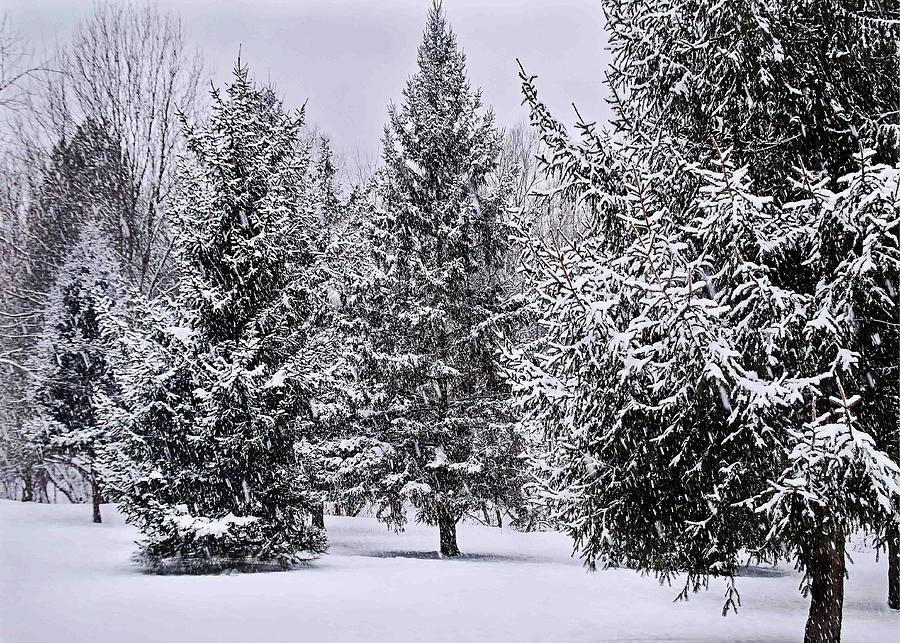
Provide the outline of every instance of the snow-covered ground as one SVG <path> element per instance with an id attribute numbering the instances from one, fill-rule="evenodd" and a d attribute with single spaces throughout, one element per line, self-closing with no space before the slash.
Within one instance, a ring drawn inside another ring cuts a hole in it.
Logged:
<path id="1" fill-rule="evenodd" d="M 136 534 L 109 505 L 104 508 L 104 525 L 91 525 L 88 506 L 26 504 L 0 500 L 0 639 L 3 643 L 158 642 L 455 641 L 801 641 L 807 604 L 797 590 L 799 579 L 790 569 L 753 569 L 739 580 L 743 606 L 737 615 L 721 616 L 723 584 L 712 582 L 710 590 L 686 602 L 672 603 L 676 590 L 628 570 L 586 571 L 569 556 L 569 540 L 555 533 L 524 534 L 470 525 L 460 526 L 461 560 L 440 560 L 435 556 L 436 531 L 416 525 L 397 535 L 369 518 L 326 518 L 332 549 L 310 568 L 284 573 L 195 577 L 146 575 L 129 563 Z M 872 551 L 854 551 L 845 600 L 844 641 L 894 642 L 899 640 L 900 616 L 885 607 L 886 560 L 876 561 Z"/>

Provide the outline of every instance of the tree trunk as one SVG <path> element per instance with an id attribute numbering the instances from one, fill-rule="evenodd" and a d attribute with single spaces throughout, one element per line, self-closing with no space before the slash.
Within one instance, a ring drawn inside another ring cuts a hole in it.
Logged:
<path id="1" fill-rule="evenodd" d="M 312 510 L 312 525 L 320 529 L 325 529 L 324 518 L 324 503 L 319 503 L 314 506 Z"/>
<path id="2" fill-rule="evenodd" d="M 39 469 L 34 477 L 34 485 L 37 492 L 35 496 L 36 501 L 42 503 L 49 503 L 50 501 L 48 488 L 49 484 L 49 480 L 48 475 L 45 469 Z"/>
<path id="3" fill-rule="evenodd" d="M 840 643 L 845 567 L 845 539 L 841 528 L 829 534 L 825 534 L 814 544 L 808 571 L 811 577 L 811 601 L 806 625 L 804 643 Z"/>
<path id="4" fill-rule="evenodd" d="M 900 610 L 900 545 L 897 538 L 891 538 L 888 542 L 888 604 L 891 609 Z"/>
<path id="5" fill-rule="evenodd" d="M 102 501 L 101 485 L 95 474 L 92 474 L 90 482 L 91 490 L 93 513 L 93 523 L 102 523 L 100 508 Z"/>
<path id="6" fill-rule="evenodd" d="M 440 538 L 440 552 L 442 556 L 454 557 L 460 554 L 457 543 L 456 532 L 456 520 L 447 514 L 441 513 L 438 522 Z"/>
<path id="7" fill-rule="evenodd" d="M 22 502 L 29 502 L 33 501 L 33 484 L 31 467 L 22 470 L 23 485 L 22 496 Z"/>

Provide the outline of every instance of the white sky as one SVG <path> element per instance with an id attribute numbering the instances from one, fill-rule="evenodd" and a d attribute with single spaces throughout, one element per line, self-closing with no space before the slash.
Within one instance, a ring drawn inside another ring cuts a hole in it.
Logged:
<path id="1" fill-rule="evenodd" d="M 201 49 L 217 84 L 227 79 L 239 48 L 256 79 L 274 81 L 289 107 L 297 107 L 307 100 L 308 119 L 332 138 L 336 148 L 351 156 L 358 150 L 373 160 L 380 150 L 380 139 L 389 101 L 398 100 L 406 79 L 415 70 L 416 54 L 430 0 L 158 0 L 158 7 L 180 14 L 189 42 Z M 608 116 L 601 79 L 608 56 L 604 49 L 602 10 L 596 0 L 444 0 L 444 8 L 466 54 L 470 79 L 474 87 L 481 87 L 486 104 L 493 106 L 499 124 L 507 127 L 528 117 L 523 107 L 515 60 L 518 56 L 529 73 L 538 75 L 539 90 L 559 118 L 570 124 L 573 120 L 572 101 L 586 118 L 604 118 Z M 12 27 L 37 46 L 51 48 L 58 41 L 65 41 L 72 27 L 93 8 L 93 0 L 0 0 L 0 12 L 8 14 Z"/>

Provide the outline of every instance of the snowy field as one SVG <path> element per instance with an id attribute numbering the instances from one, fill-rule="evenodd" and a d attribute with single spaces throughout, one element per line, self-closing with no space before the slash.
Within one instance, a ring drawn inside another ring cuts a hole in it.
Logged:
<path id="1" fill-rule="evenodd" d="M 414 526 L 396 535 L 369 518 L 326 518 L 332 549 L 310 568 L 284 573 L 195 577 L 145 575 L 129 563 L 136 534 L 109 505 L 104 507 L 104 525 L 92 525 L 87 506 L 27 504 L 0 500 L 0 640 L 4 643 L 208 642 L 399 641 L 801 641 L 807 605 L 796 590 L 800 579 L 789 569 L 750 568 L 739 583 L 743 605 L 738 615 L 720 616 L 722 583 L 684 603 L 672 603 L 676 591 L 626 569 L 587 572 L 569 556 L 569 540 L 556 533 L 524 534 L 470 525 L 460 526 L 461 560 L 437 560 L 435 530 Z M 900 617 L 885 607 L 886 561 L 854 546 L 846 592 L 843 641 L 897 642 Z"/>

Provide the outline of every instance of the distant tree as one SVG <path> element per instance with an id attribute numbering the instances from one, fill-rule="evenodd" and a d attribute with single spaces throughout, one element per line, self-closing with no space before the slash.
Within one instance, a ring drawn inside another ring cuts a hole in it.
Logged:
<path id="1" fill-rule="evenodd" d="M 23 403 L 37 376 L 29 370 L 28 362 L 37 355 L 37 338 L 41 337 L 48 308 L 52 308 L 51 293 L 62 268 L 83 234 L 102 234 L 109 244 L 108 231 L 116 231 L 119 213 L 125 208 L 130 181 L 128 173 L 122 164 L 121 150 L 105 128 L 93 121 L 87 121 L 74 130 L 71 137 L 59 140 L 53 148 L 41 172 L 30 180 L 31 187 L 19 186 L 20 193 L 10 197 L 9 222 L 5 229 L 4 287 L 0 303 L 4 319 L 10 321 L 1 328 L 5 346 L 3 368 L 5 420 L 7 435 L 23 441 L 22 424 L 34 411 Z M 90 220 L 98 223 L 87 233 L 81 232 Z M 23 446 L 19 453 L 33 452 Z M 50 470 L 42 465 L 41 472 L 46 473 Z M 116 256 L 115 247 L 109 249 Z"/>
<path id="2" fill-rule="evenodd" d="M 49 161 L 33 191 L 34 197 L 27 214 L 27 254 L 30 261 L 23 284 L 26 293 L 46 292 L 55 279 L 70 250 L 80 237 L 83 226 L 92 220 L 96 222 L 114 253 L 119 249 L 111 241 L 116 238 L 121 214 L 129 205 L 132 178 L 123 162 L 123 153 L 116 140 L 105 127 L 96 121 L 88 120 L 73 130 L 71 137 L 59 140 L 50 153 Z"/>
<path id="3" fill-rule="evenodd" d="M 502 322 L 504 294 L 500 282 L 508 232 L 503 221 L 504 192 L 486 190 L 488 177 L 495 170 L 500 141 L 490 112 L 480 116 L 481 96 L 470 89 L 465 73 L 465 59 L 438 3 L 430 9 L 418 59 L 418 71 L 408 80 L 401 109 L 392 109 L 384 138 L 384 169 L 378 179 L 376 212 L 370 226 L 373 268 L 363 284 L 356 364 L 362 398 L 357 401 L 360 435 L 347 443 L 343 467 L 350 488 L 363 486 L 382 520 L 400 527 L 406 522 L 405 504 L 414 505 L 419 520 L 439 527 L 441 554 L 457 556 L 456 522 L 490 502 L 503 509 L 518 502 L 521 446 L 507 402 L 508 391 L 500 377 L 496 356 Z"/>
<path id="4" fill-rule="evenodd" d="M 26 502 L 36 501 L 36 489 L 40 489 L 39 481 L 43 474 L 46 466 L 39 445 L 35 444 L 28 435 L 23 435 L 21 422 L 18 415 L 13 415 L 4 408 L 4 421 L 2 433 L 0 433 L 0 471 L 5 491 L 5 497 Z M 38 491 L 38 501 L 40 496 Z"/>
<path id="5" fill-rule="evenodd" d="M 338 500 L 326 461 L 333 442 L 346 437 L 349 412 L 347 404 L 347 387 L 341 383 L 341 373 L 346 371 L 346 362 L 343 358 L 347 336 L 340 328 L 346 312 L 344 305 L 347 280 L 357 267 L 356 261 L 363 247 L 357 244 L 362 238 L 362 233 L 348 203 L 342 201 L 337 183 L 338 168 L 335 163 L 329 140 L 324 136 L 316 136 L 317 156 L 310 175 L 310 192 L 312 209 L 315 217 L 314 229 L 309 232 L 315 250 L 304 277 L 312 291 L 316 292 L 318 304 L 309 319 L 309 332 L 321 349 L 317 390 L 311 409 L 314 421 L 297 444 L 297 452 L 310 485 L 319 497 L 312 510 L 313 525 L 323 530 L 326 500 Z"/>
<path id="6" fill-rule="evenodd" d="M 6 498 L 29 499 L 33 493 L 33 470 L 39 463 L 39 454 L 30 448 L 21 433 L 23 414 L 20 401 L 30 383 L 29 373 L 23 369 L 25 354 L 21 351 L 25 343 L 26 323 L 33 320 L 31 315 L 24 317 L 18 301 L 13 297 L 14 284 L 20 283 L 25 253 L 21 215 L 26 198 L 26 177 L 10 155 L 1 155 L 0 160 L 0 477 Z"/>
<path id="7" fill-rule="evenodd" d="M 107 249 L 106 240 L 97 226 L 89 223 L 83 229 L 79 240 L 66 259 L 50 292 L 41 335 L 30 368 L 35 377 L 35 385 L 31 392 L 30 403 L 36 416 L 27 423 L 25 432 L 32 446 L 40 449 L 43 463 L 58 463 L 78 469 L 90 485 L 93 508 L 93 522 L 101 522 L 100 506 L 103 496 L 103 480 L 97 464 L 110 437 L 100 420 L 97 408 L 98 395 L 115 398 L 116 390 L 109 357 L 111 346 L 101 329 L 100 314 L 115 314 L 114 308 L 123 294 L 120 283 L 118 263 Z"/>
<path id="8" fill-rule="evenodd" d="M 145 335 L 127 340 L 135 347 L 123 375 L 126 439 L 120 453 L 127 473 L 116 478 L 124 512 L 143 532 L 141 559 L 152 571 L 205 571 L 220 569 L 284 569 L 324 551 L 325 535 L 308 521 L 319 497 L 294 446 L 314 429 L 313 405 L 322 359 L 311 322 L 318 309 L 318 293 L 310 286 L 316 224 L 307 181 L 308 149 L 299 143 L 304 114 L 288 115 L 271 90 L 255 88 L 239 61 L 225 96 L 214 90 L 211 118 L 203 125 L 184 125 L 189 155 L 183 162 L 176 222 L 181 285 L 175 313 L 150 305 L 144 315 L 153 321 Z"/>
<path id="9" fill-rule="evenodd" d="M 324 136 L 320 138 L 317 162 L 316 162 L 313 180 L 315 201 L 320 223 L 323 227 L 332 227 L 336 225 L 342 205 L 338 191 L 337 178 L 337 168 L 334 161 L 329 139 Z"/>
<path id="10" fill-rule="evenodd" d="M 515 209 L 524 209 L 530 205 L 539 192 L 546 191 L 545 176 L 539 163 L 541 151 L 541 141 L 537 132 L 526 123 L 522 123 L 503 131 L 496 172 L 498 177 L 508 177 L 512 184 L 509 190 L 508 207 Z"/>
<path id="11" fill-rule="evenodd" d="M 174 267 L 167 214 L 171 210 L 177 158 L 184 148 L 177 115 L 181 112 L 193 118 L 200 104 L 203 64 L 199 54 L 188 49 L 180 20 L 150 3 L 101 3 L 74 29 L 71 41 L 58 52 L 29 95 L 27 109 L 22 109 L 15 122 L 22 155 L 34 169 L 41 166 L 46 155 L 46 140 L 72 139 L 73 131 L 86 121 L 102 124 L 120 154 L 120 163 L 131 180 L 115 187 L 123 192 L 125 207 L 117 212 L 110 233 L 123 262 L 125 278 L 137 288 L 150 294 L 162 284 L 170 286 Z"/>

